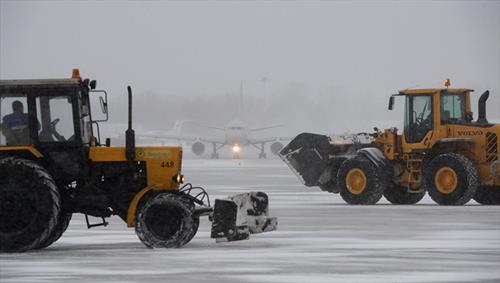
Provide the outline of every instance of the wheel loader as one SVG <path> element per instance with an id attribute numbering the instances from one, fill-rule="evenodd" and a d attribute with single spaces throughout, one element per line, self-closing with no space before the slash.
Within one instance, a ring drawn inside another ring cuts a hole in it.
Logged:
<path id="1" fill-rule="evenodd" d="M 376 204 L 383 196 L 393 204 L 414 204 L 419 202 L 427 192 L 434 202 L 441 205 L 463 205 L 473 199 L 481 204 L 500 205 L 500 150 L 498 140 L 500 133 L 500 124 L 490 123 L 486 117 L 486 102 L 489 96 L 488 90 L 479 97 L 477 121 L 473 121 L 470 99 L 473 90 L 464 88 L 450 88 L 449 80 L 445 80 L 445 88 L 401 90 L 389 98 L 389 110 L 393 109 L 396 98 L 401 98 L 405 101 L 404 128 L 401 133 L 394 127 L 381 131 L 374 127 L 374 133 L 361 133 L 348 136 L 331 136 L 308 133 L 300 134 L 281 150 L 279 155 L 306 186 L 319 186 L 322 190 L 339 194 L 348 204 Z M 364 137 L 368 137 L 368 141 L 363 142 Z"/>
<path id="2" fill-rule="evenodd" d="M 216 199 L 213 206 L 205 189 L 188 184 L 182 185 L 184 178 L 181 172 L 182 147 L 136 147 L 134 132 L 132 128 L 132 91 L 128 86 L 128 126 L 125 147 L 112 147 L 108 138 L 101 144 L 99 124 L 108 120 L 107 91 L 96 89 L 96 80 L 81 79 L 78 69 L 74 69 L 71 79 L 0 80 L 0 252 L 20 252 L 47 247 L 59 239 L 68 226 L 73 213 L 84 213 L 88 228 L 108 225 L 107 218 L 116 215 L 135 231 L 140 240 L 149 248 L 167 248 L 180 247 L 188 243 L 196 234 L 201 216 L 208 216 L 212 223 L 211 237 L 218 241 L 230 241 L 247 239 L 249 234 L 276 230 L 277 218 L 268 217 L 268 196 L 262 192 L 245 193 L 222 199 Z M 100 104 L 102 119 L 93 119 L 91 105 Z"/>

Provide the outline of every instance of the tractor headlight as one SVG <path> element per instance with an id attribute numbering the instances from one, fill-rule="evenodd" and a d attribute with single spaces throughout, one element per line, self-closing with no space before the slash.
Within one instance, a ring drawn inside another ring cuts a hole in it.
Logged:
<path id="1" fill-rule="evenodd" d="M 184 183 L 185 179 L 185 177 L 181 174 L 180 173 L 176 174 L 173 178 L 174 182 L 181 184 Z"/>

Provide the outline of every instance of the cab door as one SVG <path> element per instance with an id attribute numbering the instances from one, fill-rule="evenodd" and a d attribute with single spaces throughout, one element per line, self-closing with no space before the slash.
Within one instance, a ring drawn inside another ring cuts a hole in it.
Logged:
<path id="1" fill-rule="evenodd" d="M 415 94 L 407 95 L 406 99 L 403 143 L 408 145 L 403 147 L 407 152 L 414 150 L 423 149 L 428 147 L 430 143 L 429 142 L 432 136 L 433 124 L 434 124 L 433 95 L 430 93 L 426 94 Z"/>
<path id="2" fill-rule="evenodd" d="M 74 89 L 58 89 L 55 88 L 47 90 L 37 90 L 35 95 L 36 115 L 39 125 L 39 129 L 36 138 L 36 147 L 46 158 L 50 159 L 51 172 L 57 180 L 71 181 L 78 177 L 81 173 L 83 161 L 82 156 L 82 142 L 80 133 L 81 129 L 77 98 Z"/>

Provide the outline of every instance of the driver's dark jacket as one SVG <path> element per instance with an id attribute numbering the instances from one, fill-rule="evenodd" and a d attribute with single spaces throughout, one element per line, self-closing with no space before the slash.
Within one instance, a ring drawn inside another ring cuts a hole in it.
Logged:
<path id="1" fill-rule="evenodd" d="M 24 143 L 29 137 L 29 130 L 28 126 L 29 122 L 29 115 L 26 113 L 15 112 L 5 116 L 2 120 L 4 125 L 10 129 L 14 135 L 18 142 Z"/>

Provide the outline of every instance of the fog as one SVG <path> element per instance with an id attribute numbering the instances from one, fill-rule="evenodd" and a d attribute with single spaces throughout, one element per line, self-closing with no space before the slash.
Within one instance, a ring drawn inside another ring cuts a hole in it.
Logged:
<path id="1" fill-rule="evenodd" d="M 500 1 L 357 1 L 353 2 L 333 1 L 206 1 L 81 1 L 0 1 L 0 79 L 70 77 L 72 68 L 79 67 L 82 75 L 98 81 L 98 88 L 109 91 L 111 123 L 124 123 L 126 118 L 126 86 L 131 85 L 134 91 L 134 123 L 150 129 L 167 130 L 178 119 L 188 119 L 219 126 L 238 116 L 252 126 L 285 125 L 278 134 L 294 135 L 301 131 L 324 132 L 365 131 L 374 126 L 384 127 L 401 124 L 403 102 L 398 100 L 394 112 L 387 111 L 388 97 L 400 89 L 442 87 L 444 78 L 449 76 L 453 87 L 468 87 L 476 90 L 472 103 L 476 114 L 478 96 L 487 88 L 491 92 L 487 110 L 489 120 L 500 121 Z M 244 112 L 238 115 L 240 83 L 243 87 Z"/>

